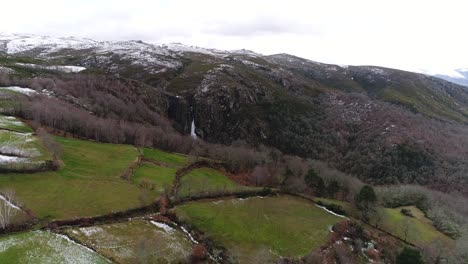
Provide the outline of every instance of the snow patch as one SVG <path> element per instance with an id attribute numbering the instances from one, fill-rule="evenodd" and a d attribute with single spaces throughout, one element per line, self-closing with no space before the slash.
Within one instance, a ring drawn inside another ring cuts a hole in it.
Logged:
<path id="1" fill-rule="evenodd" d="M 152 224 L 162 229 L 167 233 L 173 233 L 175 230 L 171 227 L 168 225 L 164 223 L 154 221 L 150 221 L 151 223 Z"/>
<path id="2" fill-rule="evenodd" d="M 199 244 L 199 242 L 195 240 L 191 234 L 186 230 L 188 229 L 185 229 L 182 225 L 181 227 L 182 231 L 189 237 L 190 241 L 196 244 Z"/>
<path id="3" fill-rule="evenodd" d="M 0 90 L 7 90 L 16 92 L 24 94 L 29 96 L 35 94 L 37 94 L 37 91 L 33 90 L 34 89 L 20 87 L 16 86 L 13 86 L 9 87 L 0 87 Z"/>
<path id="4" fill-rule="evenodd" d="M 97 253 L 95 251 L 90 248 L 87 247 L 74 241 L 67 236 L 62 234 L 56 233 L 52 233 L 51 231 L 51 234 L 55 234 L 54 235 L 63 239 L 71 243 L 72 244 L 77 245 L 84 248 L 89 251 L 93 253 Z"/>
<path id="5" fill-rule="evenodd" d="M 98 227 L 84 227 L 79 229 L 81 232 L 85 234 L 85 236 L 90 236 L 96 233 L 102 232 L 103 230 L 102 228 Z"/>
<path id="6" fill-rule="evenodd" d="M 341 218 L 348 219 L 346 216 L 338 214 L 332 211 L 327 209 L 326 207 L 320 206 L 316 204 L 314 205 L 322 209 L 331 214 Z"/>
<path id="7" fill-rule="evenodd" d="M 86 68 L 85 67 L 77 66 L 65 66 L 55 65 L 51 66 L 32 64 L 20 63 L 16 63 L 16 65 L 17 65 L 30 68 L 37 69 L 53 70 L 58 71 L 69 73 L 77 73 L 86 70 Z"/>
<path id="8" fill-rule="evenodd" d="M 4 164 L 17 163 L 27 162 L 29 160 L 26 158 L 24 158 L 12 156 L 8 156 L 0 154 L 0 165 Z"/>
<path id="9" fill-rule="evenodd" d="M 214 49 L 208 49 L 195 46 L 186 45 L 179 43 L 171 43 L 169 44 L 162 44 L 161 47 L 166 48 L 172 51 L 179 53 L 191 52 L 196 53 L 200 53 L 209 55 L 213 56 L 222 57 L 227 55 L 231 53 L 227 51 L 218 50 Z"/>

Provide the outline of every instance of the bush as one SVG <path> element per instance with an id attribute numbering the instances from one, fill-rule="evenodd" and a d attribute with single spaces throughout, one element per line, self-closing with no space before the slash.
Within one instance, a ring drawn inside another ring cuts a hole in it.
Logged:
<path id="1" fill-rule="evenodd" d="M 260 196 L 267 196 L 271 194 L 272 192 L 273 191 L 269 188 L 266 187 L 262 189 L 258 194 Z"/>
<path id="2" fill-rule="evenodd" d="M 198 244 L 193 247 L 193 248 L 191 257 L 193 262 L 201 261 L 206 259 L 207 253 L 206 247 L 205 246 L 201 244 Z"/>
<path id="3" fill-rule="evenodd" d="M 404 208 L 400 210 L 401 213 L 406 216 L 410 217 L 414 217 L 414 216 L 411 211 L 411 210 Z"/>
<path id="4" fill-rule="evenodd" d="M 402 251 L 397 257 L 396 262 L 398 264 L 424 264 L 424 262 L 423 260 L 420 252 L 416 250 L 411 248 L 405 247 Z"/>
<path id="5" fill-rule="evenodd" d="M 151 190 L 154 190 L 156 185 L 155 186 L 155 182 L 147 179 L 142 179 L 140 183 L 139 184 L 140 187 Z"/>

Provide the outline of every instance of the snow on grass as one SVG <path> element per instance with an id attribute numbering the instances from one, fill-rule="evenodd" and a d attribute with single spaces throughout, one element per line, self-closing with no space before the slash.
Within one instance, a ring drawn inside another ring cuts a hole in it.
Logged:
<path id="1" fill-rule="evenodd" d="M 79 229 L 83 234 L 87 236 L 91 236 L 92 235 L 103 231 L 103 229 L 99 227 L 84 227 Z"/>
<path id="2" fill-rule="evenodd" d="M 15 156 L 32 158 L 40 156 L 41 152 L 36 148 L 38 142 L 36 137 L 31 133 L 24 133 L 16 132 L 5 130 L 0 130 L 0 154 L 11 156 Z"/>
<path id="3" fill-rule="evenodd" d="M 4 116 L 0 115 L 0 129 L 5 129 L 13 131 L 26 133 L 27 132 L 32 131 L 32 129 L 24 123 L 14 117 L 10 116 Z"/>
<path id="4" fill-rule="evenodd" d="M 110 261 L 83 246 L 72 241 L 64 236 L 44 231 L 33 231 L 31 232 L 22 233 L 1 237 L 0 240 L 0 258 L 3 263 L 54 263 L 73 264 L 80 263 L 111 263 Z"/>
<path id="5" fill-rule="evenodd" d="M 62 234 L 55 233 L 51 233 L 71 243 L 84 248 L 85 249 L 93 253 L 96 253 L 93 249 L 89 248 L 74 241 L 67 236 Z"/>
<path id="6" fill-rule="evenodd" d="M 29 159 L 25 158 L 18 157 L 14 156 L 8 156 L 0 154 L 0 165 L 5 164 L 18 163 L 22 163 L 30 161 Z"/>
<path id="7" fill-rule="evenodd" d="M 155 221 L 148 221 L 140 219 L 135 220 L 103 225 L 98 227 L 76 228 L 70 228 L 64 232 L 73 239 L 96 250 L 98 252 L 110 258 L 119 260 L 124 263 L 139 263 L 144 262 L 149 258 L 151 263 L 186 263 L 190 255 L 192 245 L 182 232 L 166 225 Z M 88 235 L 83 232 L 83 229 L 87 229 Z M 89 230 L 92 230 L 90 234 Z"/>
<path id="8" fill-rule="evenodd" d="M 37 91 L 34 90 L 29 88 L 25 88 L 16 86 L 12 86 L 10 87 L 0 87 L 0 90 L 7 90 L 23 94 L 30 96 L 31 95 L 37 94 Z"/>
<path id="9" fill-rule="evenodd" d="M 22 63 L 16 63 L 16 65 L 25 67 L 29 68 L 38 69 L 51 70 L 64 72 L 69 73 L 77 73 L 86 70 L 86 68 L 85 67 L 77 66 L 69 66 L 51 65 L 53 66 L 43 65 L 32 64 Z"/>

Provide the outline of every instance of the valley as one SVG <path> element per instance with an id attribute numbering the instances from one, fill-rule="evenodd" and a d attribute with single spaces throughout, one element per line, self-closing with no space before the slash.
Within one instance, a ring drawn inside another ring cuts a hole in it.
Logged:
<path id="1" fill-rule="evenodd" d="M 93 263 L 132 263 L 139 262 L 160 263 L 188 262 L 194 260 L 194 249 L 202 242 L 207 251 L 201 259 L 210 263 L 227 262 L 243 263 L 276 262 L 280 258 L 299 260 L 326 244 L 333 234 L 333 225 L 350 220 L 324 208 L 335 203 L 344 209 L 347 216 L 356 219 L 360 218 L 358 211 L 352 204 L 329 199 L 313 200 L 285 194 L 272 190 L 266 192 L 261 188 L 241 185 L 228 178 L 222 170 L 206 167 L 194 167 L 180 175 L 177 191 L 172 191 L 173 197 L 169 197 L 178 172 L 198 162 L 184 155 L 148 148 L 138 149 L 129 145 L 107 144 L 57 136 L 53 138 L 62 148 L 61 159 L 63 163 L 57 171 L 30 173 L 8 173 L 1 176 L 2 190 L 15 190 L 15 200 L 21 207 L 12 224 L 19 227 L 18 233 L 5 234 L 0 237 L 0 258 L 8 263 L 55 260 L 63 258 L 64 262 Z M 452 245 L 454 241 L 437 231 L 418 209 L 412 207 L 417 219 L 402 215 L 399 208 L 382 208 L 384 222 L 373 223 L 373 219 L 369 222 L 371 231 L 376 226 L 395 237 L 420 246 L 433 241 L 443 241 L 447 245 Z M 19 130 L 33 131 L 28 126 L 19 121 L 14 121 Z M 409 221 L 410 234 L 405 234 L 401 227 L 405 221 Z M 128 177 L 126 173 L 130 167 L 132 171 Z M 350 237 L 344 243 L 353 243 Z M 174 208 L 170 208 L 172 200 L 175 204 Z M 214 193 L 218 198 L 211 198 Z"/>
<path id="2" fill-rule="evenodd" d="M 374 66 L 331 65 L 312 61 L 286 54 L 264 55 L 245 50 L 225 51 L 177 44 L 159 45 L 137 41 L 98 41 L 83 39 L 0 34 L 0 256 L 0 263 L 46 263 L 52 259 L 60 263 L 393 263 L 408 250 L 429 263 L 462 263 L 468 256 L 467 188 L 468 110 L 468 88 L 428 75 Z"/>

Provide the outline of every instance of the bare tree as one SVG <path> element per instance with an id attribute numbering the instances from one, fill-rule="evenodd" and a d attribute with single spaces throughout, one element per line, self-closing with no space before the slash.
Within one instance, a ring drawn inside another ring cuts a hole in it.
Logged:
<path id="1" fill-rule="evenodd" d="M 41 128 L 40 128 L 36 131 L 38 136 L 41 140 L 44 145 L 47 149 L 49 151 L 50 151 L 53 156 L 54 161 L 55 160 L 59 159 L 60 156 L 62 152 L 62 146 L 54 140 L 54 139 L 45 129 Z"/>
<path id="2" fill-rule="evenodd" d="M 410 233 L 409 219 L 406 215 L 405 218 L 401 226 L 401 229 L 403 237 L 402 237 L 404 241 L 407 241 L 408 237 Z"/>
<path id="3" fill-rule="evenodd" d="M 9 191 L 4 191 L 3 194 L 0 194 L 0 226 L 3 230 L 4 229 L 10 225 L 12 221 L 13 218 L 20 209 L 19 208 L 15 203 L 15 195 L 14 191 L 8 190 Z"/>

